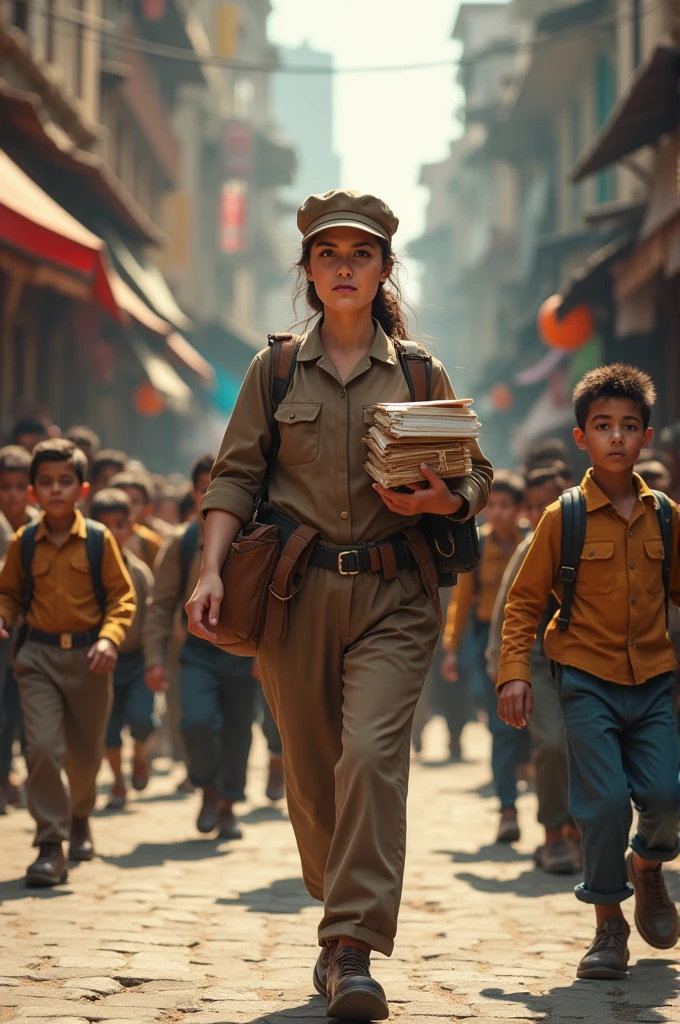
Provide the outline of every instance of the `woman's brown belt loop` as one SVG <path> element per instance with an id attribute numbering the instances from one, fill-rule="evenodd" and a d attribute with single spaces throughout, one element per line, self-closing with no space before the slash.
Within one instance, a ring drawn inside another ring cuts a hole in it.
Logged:
<path id="1" fill-rule="evenodd" d="M 275 644 L 285 637 L 287 628 L 288 600 L 299 592 L 315 544 L 321 532 L 304 524 L 299 526 L 289 538 L 283 549 L 270 585 L 264 636 L 265 641 L 270 644 Z"/>

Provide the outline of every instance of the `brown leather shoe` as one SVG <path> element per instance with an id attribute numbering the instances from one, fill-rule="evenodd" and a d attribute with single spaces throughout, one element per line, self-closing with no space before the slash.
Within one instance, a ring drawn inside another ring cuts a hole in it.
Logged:
<path id="1" fill-rule="evenodd" d="M 28 867 L 25 879 L 25 885 L 31 887 L 46 887 L 55 886 L 66 882 L 68 875 L 68 868 L 61 841 L 40 844 L 38 858 Z"/>
<path id="2" fill-rule="evenodd" d="M 370 957 L 361 950 L 352 946 L 342 946 L 335 949 L 330 959 L 327 986 L 329 1002 L 327 1013 L 328 1017 L 348 1020 L 379 1021 L 387 1019 L 389 1015 L 389 1009 L 384 991 L 378 982 L 370 976 Z"/>
<path id="3" fill-rule="evenodd" d="M 284 798 L 285 792 L 285 776 L 282 758 L 271 756 L 270 760 L 268 780 L 266 790 L 266 798 L 273 803 L 278 802 Z"/>
<path id="4" fill-rule="evenodd" d="M 95 851 L 92 839 L 88 818 L 77 818 L 72 818 L 69 851 L 69 859 L 72 861 L 91 861 L 95 855 Z"/>
<path id="5" fill-rule="evenodd" d="M 573 874 L 577 869 L 572 851 L 565 839 L 560 839 L 539 846 L 534 855 L 536 865 L 546 873 L 555 874 Z"/>
<path id="6" fill-rule="evenodd" d="M 220 801 L 218 788 L 214 786 L 203 788 L 203 803 L 197 819 L 197 828 L 200 833 L 207 834 L 214 832 L 219 827 L 220 821 Z"/>
<path id="7" fill-rule="evenodd" d="M 623 918 L 611 917 L 603 922 L 598 928 L 593 942 L 577 968 L 577 977 L 587 979 L 624 979 L 628 974 L 629 952 L 627 942 L 631 929 Z"/>
<path id="8" fill-rule="evenodd" d="M 635 891 L 635 922 L 638 932 L 649 945 L 659 949 L 669 949 L 674 947 L 678 940 L 678 914 L 676 906 L 669 896 L 663 878 L 661 865 L 654 869 L 636 872 L 632 850 L 626 858 L 628 878 Z"/>
<path id="9" fill-rule="evenodd" d="M 239 827 L 231 805 L 222 806 L 220 810 L 219 829 L 218 838 L 225 840 L 239 840 L 243 838 L 242 830 Z"/>
<path id="10" fill-rule="evenodd" d="M 322 996 L 327 996 L 328 978 L 330 959 L 335 943 L 323 946 L 315 965 L 313 975 L 313 982 L 315 990 Z"/>
<path id="11" fill-rule="evenodd" d="M 511 843 L 520 841 L 520 830 L 516 816 L 512 817 L 508 815 L 501 814 L 496 840 L 497 843 Z"/>

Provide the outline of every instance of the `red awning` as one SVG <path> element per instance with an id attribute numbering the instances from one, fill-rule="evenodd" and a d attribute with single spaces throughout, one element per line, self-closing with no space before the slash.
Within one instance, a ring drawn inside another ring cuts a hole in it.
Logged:
<path id="1" fill-rule="evenodd" d="M 84 289 L 85 296 L 103 307 L 116 319 L 120 319 L 120 311 L 111 289 L 105 243 L 64 210 L 41 189 L 0 150 L 0 245 L 30 262 L 42 264 L 54 269 L 58 275 L 73 279 Z"/>

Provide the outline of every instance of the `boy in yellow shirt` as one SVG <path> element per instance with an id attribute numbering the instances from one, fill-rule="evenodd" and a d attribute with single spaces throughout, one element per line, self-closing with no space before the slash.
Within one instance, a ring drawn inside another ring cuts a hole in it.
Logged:
<path id="1" fill-rule="evenodd" d="M 667 630 L 666 601 L 680 602 L 680 510 L 659 492 L 652 492 L 633 469 L 641 451 L 647 448 L 653 435 L 649 425 L 655 393 L 650 377 L 633 367 L 617 364 L 590 371 L 575 389 L 576 445 L 590 455 L 592 466 L 580 486 L 547 509 L 508 597 L 498 678 L 499 716 L 516 728 L 523 728 L 532 709 L 530 658 L 536 632 L 551 591 L 561 606 L 545 629 L 545 654 L 556 663 L 557 684 L 568 740 L 570 810 L 583 835 L 585 878 L 575 891 L 581 901 L 595 905 L 597 936 L 578 966 L 578 977 L 616 979 L 627 975 L 629 927 L 621 910 L 621 902 L 635 894 L 635 922 L 642 937 L 653 947 L 670 950 L 678 940 L 678 914 L 664 884 L 661 865 L 679 854 L 678 830 L 679 814 L 678 744 L 672 702 L 673 674 L 677 663 Z M 638 825 L 627 856 L 633 803 L 639 810 Z M 567 546 L 581 553 L 566 559 Z"/>

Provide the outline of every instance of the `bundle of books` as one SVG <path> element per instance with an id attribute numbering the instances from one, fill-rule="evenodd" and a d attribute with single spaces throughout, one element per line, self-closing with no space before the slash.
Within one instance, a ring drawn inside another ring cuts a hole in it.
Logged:
<path id="1" fill-rule="evenodd" d="M 470 475 L 472 468 L 470 449 L 472 443 L 479 435 L 480 425 L 469 399 L 416 403 L 382 404 L 373 406 L 369 411 L 372 424 L 364 441 L 368 449 L 368 459 L 364 466 L 371 477 L 386 488 L 394 488 L 426 479 L 420 467 L 423 462 L 445 479 Z"/>

